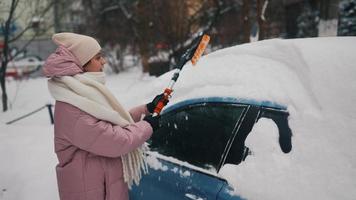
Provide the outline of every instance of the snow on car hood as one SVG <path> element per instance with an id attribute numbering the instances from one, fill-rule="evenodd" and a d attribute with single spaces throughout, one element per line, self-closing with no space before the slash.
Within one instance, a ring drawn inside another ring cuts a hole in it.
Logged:
<path id="1" fill-rule="evenodd" d="M 287 106 L 290 113 L 289 123 L 293 133 L 292 141 L 293 145 L 292 153 L 283 154 L 278 147 L 278 130 L 272 120 L 262 119 L 256 124 L 246 140 L 246 145 L 250 147 L 254 153 L 238 166 L 232 165 L 224 165 L 220 172 L 234 189 L 233 193 L 249 199 L 353 199 L 356 195 L 356 146 L 356 108 L 354 104 L 356 100 L 356 37 L 333 37 L 327 38 L 294 39 L 290 40 L 275 39 L 241 45 L 217 51 L 201 58 L 196 66 L 187 65 L 183 68 L 175 88 L 170 104 L 193 98 L 216 96 L 244 98 L 273 101 Z M 173 73 L 172 70 L 152 82 L 154 90 L 161 91 L 168 83 Z"/>

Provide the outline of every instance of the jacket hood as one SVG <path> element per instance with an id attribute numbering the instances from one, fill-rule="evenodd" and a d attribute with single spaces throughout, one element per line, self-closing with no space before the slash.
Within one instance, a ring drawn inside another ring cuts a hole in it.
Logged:
<path id="1" fill-rule="evenodd" d="M 83 73 L 84 72 L 79 61 L 68 49 L 63 46 L 59 46 L 54 53 L 53 53 L 49 56 L 45 62 L 43 69 L 43 73 L 46 77 L 63 76 L 72 76 L 79 73 Z"/>

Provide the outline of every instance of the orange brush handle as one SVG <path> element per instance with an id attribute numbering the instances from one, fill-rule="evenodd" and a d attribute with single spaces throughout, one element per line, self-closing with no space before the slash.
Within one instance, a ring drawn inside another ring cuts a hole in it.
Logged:
<path id="1" fill-rule="evenodd" d="M 204 34 L 204 35 L 200 36 L 199 43 L 196 43 L 184 53 L 179 62 L 177 67 L 175 67 L 179 70 L 175 72 L 171 80 L 171 85 L 167 88 L 166 88 L 164 92 L 164 96 L 157 104 L 154 110 L 153 116 L 155 116 L 159 115 L 163 108 L 166 104 L 171 96 L 170 95 L 172 92 L 173 86 L 174 84 L 177 80 L 179 76 L 179 73 L 182 68 L 186 63 L 189 60 L 191 60 L 192 64 L 195 65 L 205 50 L 210 40 L 210 36 Z"/>
<path id="2" fill-rule="evenodd" d="M 196 65 L 196 64 L 204 52 L 210 40 L 210 36 L 209 36 L 205 34 L 204 34 L 194 54 L 191 60 L 192 64 L 195 65 Z"/>
<path id="3" fill-rule="evenodd" d="M 165 105 L 165 101 L 166 103 L 169 99 L 170 95 L 171 94 L 173 90 L 169 88 L 166 88 L 164 92 L 164 98 L 159 101 L 155 109 L 154 108 L 154 113 L 155 115 L 159 115 Z"/>

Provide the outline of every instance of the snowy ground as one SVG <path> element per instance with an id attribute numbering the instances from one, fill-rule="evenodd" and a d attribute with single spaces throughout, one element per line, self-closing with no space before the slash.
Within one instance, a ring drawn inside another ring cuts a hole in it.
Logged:
<path id="1" fill-rule="evenodd" d="M 354 104 L 356 100 L 356 37 L 347 38 L 328 38 L 289 40 L 271 40 L 233 47 L 212 53 L 202 58 L 196 67 L 188 65 L 183 69 L 170 104 L 189 98 L 208 96 L 221 96 L 244 97 L 275 101 L 286 105 L 291 114 L 290 125 L 294 135 L 292 139 L 293 149 L 291 153 L 285 155 L 280 151 L 277 141 L 277 127 L 269 120 L 260 120 L 246 141 L 247 146 L 251 147 L 254 154 L 239 166 L 227 165 L 222 168 L 220 175 L 226 177 L 231 185 L 235 188 L 235 193 L 250 199 L 355 199 L 356 195 L 356 133 L 356 108 Z M 8 81 L 8 91 L 12 109 L 8 112 L 0 114 L 0 156 L 2 160 L 0 166 L 0 200 L 37 199 L 35 200 L 58 199 L 54 167 L 57 161 L 53 149 L 53 128 L 49 123 L 48 113 L 45 109 L 30 117 L 10 125 L 4 123 L 53 101 L 47 91 L 45 78 L 17 82 Z M 107 84 L 124 106 L 130 107 L 147 102 L 164 88 L 168 84 L 172 71 L 158 78 L 150 77 L 140 72 L 137 67 L 126 72 L 118 75 L 107 77 Z"/>

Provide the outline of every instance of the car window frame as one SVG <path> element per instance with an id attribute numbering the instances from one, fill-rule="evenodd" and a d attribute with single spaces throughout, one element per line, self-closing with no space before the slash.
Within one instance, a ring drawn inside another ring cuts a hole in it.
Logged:
<path id="1" fill-rule="evenodd" d="M 244 103 L 232 102 L 220 102 L 216 101 L 218 102 L 197 102 L 179 107 L 171 110 L 168 112 L 163 113 L 161 117 L 172 115 L 174 115 L 179 112 L 197 107 L 209 105 L 216 105 L 223 104 L 227 106 L 231 106 L 236 107 L 243 108 L 241 115 L 238 118 L 234 123 L 234 126 L 232 130 L 231 135 L 228 141 L 230 140 L 233 133 L 238 132 L 240 127 L 244 120 L 249 108 L 254 105 Z M 189 165 L 202 169 L 198 172 L 206 173 L 205 170 L 209 172 L 211 172 L 210 171 L 203 168 L 179 159 L 171 156 L 167 156 L 157 151 L 151 151 L 157 153 L 168 158 L 172 157 L 173 158 L 178 160 L 181 162 L 185 162 Z M 222 158 L 227 156 L 223 154 L 228 154 L 231 148 L 231 146 L 229 147 L 227 152 L 223 151 Z M 222 165 L 216 169 L 217 173 L 216 174 L 218 173 Z M 235 137 L 233 137 L 231 143 L 231 145 L 234 143 Z M 222 161 L 219 161 L 219 165 L 220 163 Z M 227 145 L 228 144 L 226 144 L 225 149 Z"/>
<path id="2" fill-rule="evenodd" d="M 171 156 L 167 156 L 160 153 L 156 151 L 151 151 L 158 153 L 165 161 L 173 163 L 178 165 L 182 167 L 186 167 L 197 172 L 207 174 L 205 175 L 214 176 L 223 180 L 225 179 L 218 175 L 221 168 L 225 163 L 226 159 L 232 149 L 231 149 L 236 143 L 236 136 L 240 133 L 242 124 L 245 123 L 246 116 L 249 110 L 253 108 L 253 112 L 251 118 L 253 119 L 244 125 L 252 129 L 259 119 L 264 116 L 261 115 L 263 111 L 271 110 L 284 113 L 289 116 L 289 112 L 284 107 L 280 107 L 282 108 L 259 105 L 252 103 L 231 102 L 217 101 L 210 101 L 208 102 L 195 102 L 191 104 L 184 105 L 180 107 L 175 108 L 163 113 L 162 116 L 173 115 L 181 111 L 199 106 L 214 105 L 222 104 L 232 106 L 243 107 L 244 109 L 239 117 L 236 121 L 232 132 L 230 137 L 231 139 L 231 144 L 227 151 L 224 150 L 222 157 L 225 157 L 224 161 L 220 163 L 216 173 L 190 163 L 183 161 Z M 248 136 L 251 132 L 251 129 L 247 134 L 243 142 L 243 145 Z M 173 162 L 168 158 L 174 158 L 180 162 Z M 185 163 L 188 165 L 183 165 L 180 163 Z"/>
<path id="3" fill-rule="evenodd" d="M 291 137 L 293 136 L 293 132 L 290 127 L 289 125 L 289 121 L 288 119 L 290 115 L 288 111 L 284 109 L 277 108 L 271 107 L 261 106 L 261 108 L 258 116 L 256 122 L 261 118 L 271 119 L 274 122 L 278 129 L 279 143 L 281 150 L 285 153 L 289 153 L 292 149 L 292 144 Z M 286 124 L 282 124 L 278 123 L 278 116 L 276 115 L 283 116 L 283 120 L 286 121 Z M 288 142 L 287 146 L 283 146 L 281 139 L 288 139 L 288 141 L 284 141 L 284 142 Z M 284 126 L 286 125 L 287 130 L 283 130 L 280 126 Z M 289 138 L 284 138 L 287 136 Z"/>
<path id="4" fill-rule="evenodd" d="M 252 111 L 253 113 L 249 115 L 253 115 L 252 116 L 248 116 L 253 118 L 253 122 L 247 122 L 247 125 L 245 119 L 248 114 L 250 110 L 256 109 L 256 106 L 249 104 L 240 104 L 241 106 L 245 106 L 246 108 L 236 123 L 236 126 L 233 130 L 227 145 L 226 146 L 226 152 L 224 149 L 224 152 L 220 161 L 219 166 L 217 170 L 219 172 L 221 168 L 225 163 L 226 165 L 226 160 L 232 150 L 231 148 L 236 145 L 237 136 L 241 135 L 241 129 L 242 125 L 250 127 L 250 126 L 253 127 L 256 119 L 258 115 L 257 113 Z M 242 141 L 243 145 L 245 141 L 250 132 L 251 131 L 249 131 L 246 136 L 244 141 Z M 259 112 L 259 109 L 257 108 L 258 109 L 257 112 Z"/>

